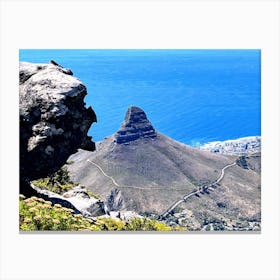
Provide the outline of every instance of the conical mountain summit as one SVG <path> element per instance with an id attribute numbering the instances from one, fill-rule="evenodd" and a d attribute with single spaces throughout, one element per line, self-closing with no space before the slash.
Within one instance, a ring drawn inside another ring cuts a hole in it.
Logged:
<path id="1" fill-rule="evenodd" d="M 135 106 L 132 106 L 128 108 L 125 118 L 124 122 L 122 124 L 121 128 L 116 132 L 115 137 L 117 143 L 120 144 L 127 143 L 136 140 L 140 138 L 154 138 L 158 135 L 157 134 L 154 128 L 148 119 L 144 111 L 140 108 Z"/>
<path id="2" fill-rule="evenodd" d="M 161 214 L 176 202 L 181 200 L 194 190 L 214 182 L 223 174 L 223 178 L 219 182 L 219 186 L 209 192 L 197 196 L 193 196 L 185 202 L 181 203 L 178 211 L 184 210 L 185 215 L 191 215 L 184 223 L 191 229 L 204 228 L 209 221 L 214 221 L 221 227 L 225 221 L 233 220 L 235 224 L 244 221 L 260 221 L 260 171 L 253 167 L 259 165 L 260 158 L 256 155 L 245 157 L 252 168 L 246 169 L 235 163 L 239 156 L 222 155 L 200 150 L 176 141 L 155 130 L 142 109 L 134 106 L 128 109 L 125 119 L 120 128 L 115 134 L 107 137 L 96 146 L 96 151 L 92 152 L 82 150 L 68 158 L 72 163 L 67 166 L 73 181 L 84 185 L 110 204 L 112 194 L 117 193 L 119 198 L 115 204 L 118 209 L 114 206 L 114 211 L 121 210 L 127 210 L 142 213 L 154 213 Z M 231 166 L 224 171 L 226 166 Z M 195 224 L 189 224 L 190 220 Z"/>

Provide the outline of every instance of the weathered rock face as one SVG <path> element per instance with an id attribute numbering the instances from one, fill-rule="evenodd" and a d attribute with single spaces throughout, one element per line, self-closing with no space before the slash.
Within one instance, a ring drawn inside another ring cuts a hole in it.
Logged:
<path id="1" fill-rule="evenodd" d="M 110 212 L 111 211 L 118 211 L 124 208 L 124 200 L 122 196 L 121 190 L 120 190 L 116 188 L 112 190 L 108 198 L 107 203 Z"/>
<path id="2" fill-rule="evenodd" d="M 20 63 L 19 70 L 19 84 L 20 138 L 20 161 L 21 193 L 26 193 L 28 187 L 26 181 L 35 179 L 47 176 L 60 168 L 66 161 L 69 156 L 74 153 L 81 147 L 92 151 L 95 149 L 95 145 L 87 135 L 88 130 L 93 122 L 96 122 L 96 116 L 91 107 L 85 108 L 84 98 L 87 93 L 86 88 L 81 81 L 72 76 L 71 70 L 66 69 L 55 63 L 45 64 Z"/>
<path id="3" fill-rule="evenodd" d="M 64 207 L 69 208 L 74 210 L 76 214 L 81 214 L 86 217 L 92 217 L 107 214 L 109 214 L 109 211 L 107 211 L 107 207 L 104 201 L 100 200 L 94 198 L 89 196 L 89 195 L 83 187 L 78 186 L 67 192 L 62 195 L 52 192 L 48 190 L 41 189 L 37 187 L 31 183 L 31 187 L 36 191 L 36 196 L 40 197 L 44 199 L 52 202 L 52 204 L 59 204 Z"/>
<path id="4" fill-rule="evenodd" d="M 149 120 L 148 120 L 146 115 L 144 111 L 138 107 L 133 106 L 128 109 L 128 110 L 125 117 L 125 120 L 120 128 L 115 135 L 116 141 L 119 144 L 127 143 L 136 140 L 140 138 L 155 138 L 157 135 L 155 130 Z"/>
<path id="5" fill-rule="evenodd" d="M 75 187 L 71 190 L 63 194 L 63 197 L 68 201 L 74 205 L 77 209 L 83 213 L 87 213 L 91 216 L 97 216 L 102 215 L 106 213 L 108 213 L 106 204 L 103 201 L 90 196 L 89 195 L 84 187 L 80 186 L 76 186 L 78 187 Z"/>

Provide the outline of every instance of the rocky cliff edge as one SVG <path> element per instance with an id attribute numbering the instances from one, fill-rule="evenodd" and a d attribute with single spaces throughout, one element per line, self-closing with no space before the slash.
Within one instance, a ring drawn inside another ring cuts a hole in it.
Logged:
<path id="1" fill-rule="evenodd" d="M 74 77 L 71 70 L 64 68 L 53 61 L 48 64 L 36 64 L 24 62 L 20 63 L 19 68 L 19 102 L 20 124 L 20 192 L 27 195 L 30 191 L 28 182 L 35 179 L 45 177 L 59 169 L 66 161 L 69 156 L 77 151 L 78 147 L 92 151 L 95 150 L 95 145 L 87 134 L 89 127 L 97 120 L 95 113 L 91 107 L 87 108 L 85 106 L 84 98 L 87 93 L 85 85 L 78 79 Z"/>

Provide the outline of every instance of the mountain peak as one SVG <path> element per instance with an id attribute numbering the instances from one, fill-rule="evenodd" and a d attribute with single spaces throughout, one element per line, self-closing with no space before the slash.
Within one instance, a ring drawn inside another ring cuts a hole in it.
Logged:
<path id="1" fill-rule="evenodd" d="M 155 138 L 157 135 L 155 130 L 150 122 L 147 117 L 144 111 L 140 108 L 135 106 L 132 106 L 128 108 L 128 109 L 125 116 L 125 119 L 120 128 L 115 135 L 116 141 L 119 144 L 125 143 L 129 142 L 134 141 L 140 138 Z"/>

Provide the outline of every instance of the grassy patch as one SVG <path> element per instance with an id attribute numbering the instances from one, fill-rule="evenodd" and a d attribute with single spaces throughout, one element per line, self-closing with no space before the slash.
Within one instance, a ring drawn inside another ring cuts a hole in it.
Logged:
<path id="1" fill-rule="evenodd" d="M 33 180 L 32 183 L 36 186 L 42 189 L 48 190 L 61 195 L 70 190 L 74 188 L 76 185 L 71 181 L 68 170 L 64 167 L 62 167 L 62 168 L 52 175 L 48 177 L 39 179 L 37 180 Z M 100 196 L 87 189 L 86 190 L 87 194 L 92 197 L 98 199 L 100 198 Z"/>
<path id="2" fill-rule="evenodd" d="M 89 190 L 86 191 L 88 195 L 96 199 L 99 199 L 101 197 L 97 194 L 96 194 Z"/>

